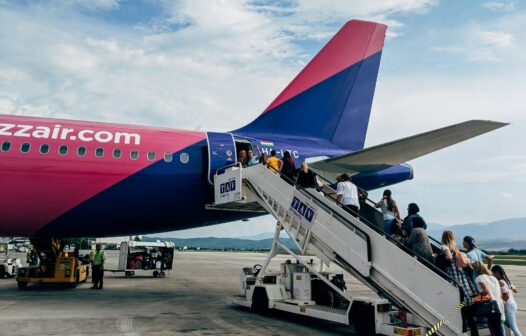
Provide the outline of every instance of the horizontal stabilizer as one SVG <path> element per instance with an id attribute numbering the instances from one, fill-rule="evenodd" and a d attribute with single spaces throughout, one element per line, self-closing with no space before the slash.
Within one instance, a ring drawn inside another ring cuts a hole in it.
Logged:
<path id="1" fill-rule="evenodd" d="M 322 175 L 333 175 L 329 173 L 340 173 L 344 172 L 351 173 L 362 173 L 377 172 L 397 165 L 452 145 L 500 128 L 509 124 L 500 122 L 477 120 L 473 120 L 461 123 L 420 134 L 368 148 L 348 154 L 319 161 L 310 164 L 311 168 L 322 173 Z"/>

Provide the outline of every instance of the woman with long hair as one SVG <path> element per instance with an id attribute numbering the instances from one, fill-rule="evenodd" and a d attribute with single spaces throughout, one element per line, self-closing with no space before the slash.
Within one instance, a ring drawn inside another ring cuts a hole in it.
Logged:
<path id="1" fill-rule="evenodd" d="M 283 164 L 281 169 L 281 173 L 291 181 L 295 180 L 294 179 L 295 172 L 296 170 L 294 160 L 293 160 L 289 151 L 285 151 L 283 154 Z"/>
<path id="2" fill-rule="evenodd" d="M 496 278 L 499 282 L 504 303 L 505 324 L 510 328 L 514 336 L 522 336 L 522 335 L 518 328 L 516 320 L 517 304 L 514 298 L 514 293 L 518 293 L 516 287 L 512 284 L 503 268 L 499 265 L 496 265 L 491 268 L 491 271 Z"/>
<path id="3" fill-rule="evenodd" d="M 389 235 L 392 235 L 393 231 L 393 225 L 397 225 L 400 218 L 400 212 L 397 204 L 392 197 L 392 192 L 388 189 L 384 190 L 382 199 L 374 205 L 376 208 L 380 208 L 382 212 L 384 221 L 384 232 Z"/>
<path id="4" fill-rule="evenodd" d="M 455 256 L 458 251 L 458 248 L 456 244 L 456 240 L 453 232 L 447 230 L 443 232 L 441 240 L 442 246 L 442 256 L 438 256 L 445 259 L 445 266 L 444 271 L 460 285 L 461 301 L 467 305 L 461 310 L 464 319 L 467 320 L 472 336 L 478 336 L 478 331 L 477 324 L 471 311 L 469 306 L 473 303 L 472 297 L 474 292 L 468 279 L 463 269 L 456 266 L 456 260 Z"/>
<path id="5" fill-rule="evenodd" d="M 492 301 L 497 304 L 499 308 L 499 312 L 491 313 L 487 318 L 487 324 L 492 336 L 504 336 L 503 323 L 505 319 L 504 310 L 504 304 L 501 295 L 501 291 L 499 282 L 492 274 L 485 264 L 477 260 L 473 265 L 474 272 L 477 276 L 476 280 L 479 292 L 476 296 L 480 295 L 481 296 L 491 297 Z"/>

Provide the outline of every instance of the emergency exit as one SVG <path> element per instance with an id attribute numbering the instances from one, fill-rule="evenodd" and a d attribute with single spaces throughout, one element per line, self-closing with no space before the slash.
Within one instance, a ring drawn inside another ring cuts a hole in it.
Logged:
<path id="1" fill-rule="evenodd" d="M 214 184 L 214 175 L 218 169 L 224 168 L 226 166 L 233 164 L 237 161 L 237 157 L 235 144 L 233 136 L 229 133 L 207 132 L 208 156 L 208 180 L 210 184 Z"/>

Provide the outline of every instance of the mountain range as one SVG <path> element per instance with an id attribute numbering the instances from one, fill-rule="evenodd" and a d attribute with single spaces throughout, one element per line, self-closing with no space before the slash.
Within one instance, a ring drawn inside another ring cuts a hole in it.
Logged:
<path id="1" fill-rule="evenodd" d="M 507 219 L 481 224 L 477 223 L 448 226 L 437 224 L 429 224 L 428 233 L 439 241 L 444 230 L 450 230 L 454 232 L 458 242 L 461 242 L 464 236 L 470 236 L 474 237 L 477 245 L 482 248 L 491 249 L 508 249 L 512 248 L 519 249 L 526 247 L 526 217 L 521 218 Z"/>
<path id="2" fill-rule="evenodd" d="M 507 219 L 486 223 L 478 223 L 455 225 L 449 226 L 432 223 L 428 224 L 428 233 L 439 241 L 444 230 L 450 230 L 454 232 L 458 242 L 460 243 L 464 236 L 471 236 L 475 238 L 477 245 L 481 248 L 495 250 L 522 249 L 526 249 L 526 217 L 521 218 Z M 166 240 L 174 242 L 179 247 L 186 246 L 190 248 L 217 249 L 256 250 L 270 249 L 274 233 L 268 232 L 255 235 L 236 238 L 201 237 L 197 238 L 160 238 L 147 236 L 142 239 L 149 241 L 162 240 Z M 293 247 L 293 242 L 282 234 L 280 239 L 290 247 Z"/>

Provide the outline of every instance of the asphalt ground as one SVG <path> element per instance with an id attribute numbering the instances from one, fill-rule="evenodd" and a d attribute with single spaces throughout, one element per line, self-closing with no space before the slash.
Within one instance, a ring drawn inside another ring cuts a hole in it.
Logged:
<path id="1" fill-rule="evenodd" d="M 19 290 L 14 279 L 0 279 L 0 335 L 124 335 L 128 336 L 153 335 L 354 335 L 352 328 L 333 323 L 281 313 L 268 317 L 263 317 L 231 304 L 231 297 L 239 292 L 239 280 L 242 267 L 264 262 L 264 253 L 194 252 L 176 252 L 174 270 L 166 279 L 154 278 L 148 275 L 126 279 L 123 274 L 105 273 L 104 290 L 92 290 L 89 283 L 79 285 L 75 290 L 55 285 L 31 285 L 25 290 Z M 520 309 L 517 316 L 521 330 L 526 332 L 526 267 L 516 266 L 506 266 L 512 280 L 520 292 L 516 297 Z M 347 277 L 348 287 L 354 296 L 374 296 L 369 289 L 354 279 Z M 107 268 L 116 268 L 118 251 L 107 251 L 108 261 Z M 285 257 L 276 257 L 270 269 L 277 269 Z"/>

